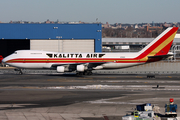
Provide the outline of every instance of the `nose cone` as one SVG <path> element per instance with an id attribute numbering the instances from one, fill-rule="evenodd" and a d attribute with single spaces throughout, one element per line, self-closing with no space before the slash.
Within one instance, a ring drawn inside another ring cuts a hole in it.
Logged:
<path id="1" fill-rule="evenodd" d="M 0 64 L 1 62 L 5 63 L 5 60 L 4 59 L 0 59 Z"/>
<path id="2" fill-rule="evenodd" d="M 6 61 L 5 60 L 5 59 L 2 59 L 0 62 L 4 63 L 4 65 Z"/>
<path id="3" fill-rule="evenodd" d="M 4 57 L 6 58 L 2 59 L 2 62 L 5 63 L 8 61 L 8 57 Z"/>
<path id="4" fill-rule="evenodd" d="M 11 65 L 7 62 L 10 60 L 9 57 L 4 57 L 6 58 L 2 59 L 2 63 L 5 65 Z"/>

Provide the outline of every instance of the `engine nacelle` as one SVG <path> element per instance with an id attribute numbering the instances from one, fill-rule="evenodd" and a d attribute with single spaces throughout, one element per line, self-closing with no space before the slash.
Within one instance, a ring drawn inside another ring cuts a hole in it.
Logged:
<path id="1" fill-rule="evenodd" d="M 168 56 L 170 57 L 166 58 L 167 59 L 173 59 L 174 56 Z"/>
<path id="2" fill-rule="evenodd" d="M 63 66 L 58 66 L 57 68 L 57 72 L 64 72 L 65 71 L 65 67 Z"/>
<path id="3" fill-rule="evenodd" d="M 85 66 L 83 65 L 77 65 L 76 70 L 79 72 L 84 72 L 85 68 Z"/>

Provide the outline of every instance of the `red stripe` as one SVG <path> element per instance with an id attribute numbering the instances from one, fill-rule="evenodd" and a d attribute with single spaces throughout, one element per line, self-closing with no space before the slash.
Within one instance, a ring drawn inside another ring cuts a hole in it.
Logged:
<path id="1" fill-rule="evenodd" d="M 41 58 L 37 59 L 39 58 L 34 59 L 32 58 L 25 59 L 27 58 L 23 58 L 19 59 L 13 59 L 9 61 L 6 62 L 11 63 L 93 63 L 104 62 L 108 62 L 123 63 L 136 63 L 147 62 L 145 61 L 127 61 L 130 60 L 134 60 L 136 59 L 131 59 L 115 58 L 117 59 L 109 58 L 104 59 L 102 58 L 87 58 L 89 59 L 85 58 L 51 58 L 47 59 Z M 122 61 L 117 61 L 119 60 L 124 60 Z M 34 61 L 37 60 L 39 61 Z M 55 60 L 57 61 L 52 61 Z M 72 61 L 67 61 L 70 60 Z M 81 61 L 84 60 L 86 61 Z"/>
<path id="2" fill-rule="evenodd" d="M 131 60 L 133 59 L 129 59 L 117 58 L 20 58 L 16 59 L 10 59 L 13 60 L 43 60 L 41 61 L 47 60 L 45 61 L 52 60 Z"/>
<path id="3" fill-rule="evenodd" d="M 54 61 L 50 62 L 42 61 L 27 61 L 29 62 L 25 61 L 26 62 L 19 61 L 15 61 L 17 62 L 8 62 L 11 63 L 63 63 L 61 64 L 68 63 L 99 63 L 97 62 L 101 63 L 102 61 Z M 109 62 L 113 63 L 111 62 L 118 63 L 138 63 L 147 62 L 145 61 L 114 61 L 116 62 L 112 61 L 103 61 L 103 62 L 107 63 Z"/>

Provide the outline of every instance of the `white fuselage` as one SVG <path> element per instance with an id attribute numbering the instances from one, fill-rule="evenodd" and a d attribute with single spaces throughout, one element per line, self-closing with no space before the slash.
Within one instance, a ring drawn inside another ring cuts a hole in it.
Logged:
<path id="1" fill-rule="evenodd" d="M 20 68 L 35 68 L 39 69 L 50 68 L 55 64 L 71 64 L 76 63 L 84 64 L 88 63 L 107 62 L 99 66 L 94 67 L 94 69 L 115 69 L 128 67 L 141 64 L 145 63 L 143 62 L 118 62 L 118 60 L 128 59 L 132 59 L 138 56 L 139 53 L 138 52 L 134 53 L 64 53 L 50 52 L 44 51 L 26 50 L 19 50 L 3 59 L 3 62 L 6 62 L 8 65 Z M 98 61 L 95 60 L 97 59 Z"/>

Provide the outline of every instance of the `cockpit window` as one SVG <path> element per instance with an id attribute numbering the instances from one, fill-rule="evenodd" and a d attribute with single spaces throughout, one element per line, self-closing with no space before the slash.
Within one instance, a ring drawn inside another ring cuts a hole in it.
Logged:
<path id="1" fill-rule="evenodd" d="M 14 54 L 17 54 L 17 52 L 14 52 Z"/>

